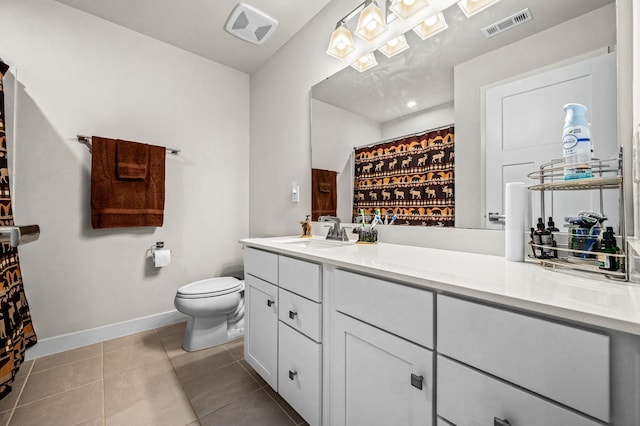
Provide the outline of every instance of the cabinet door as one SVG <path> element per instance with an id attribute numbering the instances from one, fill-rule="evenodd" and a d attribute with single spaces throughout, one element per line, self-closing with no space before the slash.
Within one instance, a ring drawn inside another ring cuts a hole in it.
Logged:
<path id="1" fill-rule="evenodd" d="M 321 360 L 322 346 L 280 321 L 279 326 L 279 369 L 278 392 L 311 426 L 320 426 L 321 388 Z"/>
<path id="2" fill-rule="evenodd" d="M 246 275 L 245 282 L 245 359 L 264 379 L 273 389 L 277 391 L 277 376 L 278 298 L 277 287 L 250 275 Z"/>
<path id="3" fill-rule="evenodd" d="M 336 312 L 334 318 L 331 345 L 331 360 L 330 385 L 331 391 L 330 424 L 334 426 L 345 425 L 353 426 L 396 425 L 431 425 L 433 420 L 432 400 L 433 396 L 432 352 L 426 349 L 347 316 Z"/>

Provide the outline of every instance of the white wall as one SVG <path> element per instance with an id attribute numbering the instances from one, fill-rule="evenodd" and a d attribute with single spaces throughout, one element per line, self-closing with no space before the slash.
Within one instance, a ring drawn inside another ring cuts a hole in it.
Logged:
<path id="1" fill-rule="evenodd" d="M 0 4 L 0 56 L 17 71 L 17 102 L 15 134 L 16 150 L 10 153 L 16 162 L 13 172 L 16 224 L 40 224 L 41 240 L 19 248 L 25 287 L 37 333 L 41 339 L 173 310 L 173 299 L 178 286 L 196 280 L 240 270 L 242 259 L 238 239 L 248 235 L 249 95 L 249 76 L 50 0 L 3 0 Z M 97 135 L 134 140 L 182 149 L 180 156 L 167 156 L 165 220 L 163 228 L 92 230 L 90 224 L 90 155 L 86 147 L 76 141 L 75 134 Z M 156 270 L 145 257 L 146 250 L 158 240 L 174 251 L 172 265 Z"/>
<path id="2" fill-rule="evenodd" d="M 453 102 L 449 102 L 420 112 L 410 116 L 384 123 L 382 127 L 383 131 L 383 140 L 398 138 L 408 134 L 416 133 L 453 124 L 455 119 Z"/>
<path id="3" fill-rule="evenodd" d="M 382 140 L 381 126 L 376 122 L 367 119 L 324 102 L 312 99 L 311 104 L 312 117 L 311 122 L 311 134 L 312 168 L 330 170 L 338 172 L 337 179 L 337 216 L 343 221 L 350 222 L 352 217 L 353 199 L 353 169 L 352 158 L 353 148 Z"/>
<path id="4" fill-rule="evenodd" d="M 464 170 L 464 173 L 456 173 L 456 226 L 469 227 L 480 227 L 483 223 L 484 174 L 482 165 L 484 161 L 482 142 L 483 101 L 481 95 L 482 87 L 522 74 L 592 52 L 598 49 L 616 45 L 616 8 L 612 4 L 494 51 L 478 57 L 454 67 L 454 93 L 456 136 L 456 170 Z M 597 28 L 597 31 L 584 31 L 588 28 Z"/>

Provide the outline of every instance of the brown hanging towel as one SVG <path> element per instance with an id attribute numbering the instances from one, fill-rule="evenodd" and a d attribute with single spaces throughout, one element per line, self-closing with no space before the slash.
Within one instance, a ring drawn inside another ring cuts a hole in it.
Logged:
<path id="1" fill-rule="evenodd" d="M 312 220 L 318 220 L 318 217 L 327 215 L 336 216 L 337 210 L 337 172 L 328 170 L 316 169 L 312 169 Z"/>
<path id="2" fill-rule="evenodd" d="M 163 226 L 165 188 L 165 169 L 166 149 L 163 147 L 92 136 L 91 193 L 92 228 L 159 227 Z"/>
<path id="3" fill-rule="evenodd" d="M 13 381 L 24 359 L 25 349 L 35 344 L 37 339 L 32 322 L 29 308 L 24 291 L 17 249 L 12 247 L 7 243 L 1 243 L 0 249 L 0 400 L 11 391 Z M 14 226 L 12 211 L 10 192 L 5 129 L 4 122 L 5 111 L 4 106 L 3 77 L 10 67 L 0 60 L 0 177 L 0 226 Z"/>

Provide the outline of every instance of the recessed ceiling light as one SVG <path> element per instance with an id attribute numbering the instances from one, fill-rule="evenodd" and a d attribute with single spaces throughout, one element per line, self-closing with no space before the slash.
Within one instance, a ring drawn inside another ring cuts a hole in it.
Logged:
<path id="1" fill-rule="evenodd" d="M 413 100 L 409 101 L 406 104 L 407 107 L 412 108 L 416 106 L 417 104 L 417 102 Z"/>

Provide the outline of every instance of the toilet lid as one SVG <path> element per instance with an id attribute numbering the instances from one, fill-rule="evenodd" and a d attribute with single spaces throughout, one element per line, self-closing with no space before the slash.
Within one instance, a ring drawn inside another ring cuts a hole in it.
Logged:
<path id="1" fill-rule="evenodd" d="M 230 293 L 239 290 L 242 286 L 243 281 L 237 279 L 232 277 L 221 277 L 215 278 L 207 279 L 191 283 L 183 286 L 178 289 L 177 293 L 179 296 L 190 297 L 206 297 Z"/>

